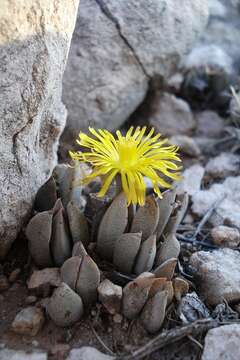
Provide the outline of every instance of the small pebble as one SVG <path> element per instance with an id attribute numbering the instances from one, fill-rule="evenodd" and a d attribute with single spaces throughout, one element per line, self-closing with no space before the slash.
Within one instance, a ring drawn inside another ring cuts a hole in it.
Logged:
<path id="1" fill-rule="evenodd" d="M 3 275 L 1 275 L 0 278 L 0 293 L 5 291 L 8 290 L 9 286 L 9 283 L 7 277 Z"/>
<path id="2" fill-rule="evenodd" d="M 34 347 L 38 347 L 39 346 L 39 342 L 35 340 L 34 341 L 33 339 L 32 344 Z"/>
<path id="3" fill-rule="evenodd" d="M 121 324 L 122 320 L 123 320 L 123 316 L 120 314 L 115 314 L 113 317 L 113 322 L 117 324 Z"/>
<path id="4" fill-rule="evenodd" d="M 18 334 L 34 336 L 39 332 L 43 325 L 45 320 L 43 312 L 40 308 L 30 306 L 26 308 L 25 308 L 18 313 L 15 318 L 12 324 L 12 328 L 14 332 Z"/>
<path id="5" fill-rule="evenodd" d="M 91 316 L 94 317 L 97 315 L 97 311 L 93 309 L 91 311 Z"/>
<path id="6" fill-rule="evenodd" d="M 107 310 L 109 313 L 113 315 L 120 312 L 121 303 L 122 295 L 122 289 L 120 286 L 116 285 L 106 278 L 104 281 L 102 281 L 98 287 L 98 296 L 100 301 Z"/>
<path id="7" fill-rule="evenodd" d="M 33 304 L 37 301 L 37 297 L 35 296 L 30 296 L 32 295 L 26 297 L 25 302 L 27 304 Z"/>
<path id="8" fill-rule="evenodd" d="M 18 269 L 13 270 L 10 274 L 8 278 L 8 279 L 10 283 L 14 283 L 17 279 L 20 273 L 21 273 L 21 269 L 20 268 L 16 268 Z"/>

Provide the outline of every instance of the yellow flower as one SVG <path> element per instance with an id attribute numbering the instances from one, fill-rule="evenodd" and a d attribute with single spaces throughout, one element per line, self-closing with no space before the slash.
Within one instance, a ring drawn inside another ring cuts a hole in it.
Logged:
<path id="1" fill-rule="evenodd" d="M 86 176 L 83 181 L 85 184 L 100 176 L 104 178 L 104 182 L 101 190 L 99 196 L 104 196 L 113 180 L 118 175 L 121 180 L 122 188 L 127 198 L 129 205 L 130 203 L 144 205 L 146 188 L 144 177 L 148 177 L 152 181 L 154 192 L 161 198 L 161 194 L 159 187 L 169 188 L 172 186 L 164 180 L 162 175 L 171 179 L 178 180 L 180 177 L 178 172 L 181 168 L 175 163 L 181 161 L 178 155 L 178 147 L 171 145 L 162 146 L 168 141 L 165 139 L 160 141 L 160 134 L 154 135 L 154 128 L 145 136 L 146 127 L 142 128 L 138 127 L 134 130 L 132 126 L 124 137 L 120 131 L 116 131 L 116 138 L 107 130 L 89 128 L 90 133 L 94 136 L 89 136 L 81 132 L 77 141 L 79 145 L 88 149 L 87 152 L 69 152 L 72 159 L 91 164 L 93 168 L 93 172 Z"/>

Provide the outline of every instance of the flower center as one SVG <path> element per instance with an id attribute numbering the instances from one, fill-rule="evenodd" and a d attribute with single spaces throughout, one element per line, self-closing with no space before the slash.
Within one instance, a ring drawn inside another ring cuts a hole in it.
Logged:
<path id="1" fill-rule="evenodd" d="M 137 145 L 134 141 L 123 139 L 120 141 L 118 141 L 118 150 L 119 158 L 117 162 L 118 166 L 120 170 L 124 170 L 126 171 L 136 166 L 137 164 L 138 159 L 137 152 Z"/>

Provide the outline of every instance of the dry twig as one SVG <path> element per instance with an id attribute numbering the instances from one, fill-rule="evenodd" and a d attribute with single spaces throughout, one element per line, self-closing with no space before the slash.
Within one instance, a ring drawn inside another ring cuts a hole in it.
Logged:
<path id="1" fill-rule="evenodd" d="M 225 196 L 223 196 L 212 205 L 206 213 L 198 225 L 196 230 L 193 236 L 194 239 L 196 239 L 197 235 L 201 232 L 204 226 L 207 222 L 213 213 L 215 209 L 219 206 L 222 201 L 224 200 Z"/>
<path id="2" fill-rule="evenodd" d="M 130 354 L 125 356 L 121 356 L 116 359 L 123 360 L 139 360 L 168 345 L 189 336 L 196 336 L 213 328 L 217 327 L 222 324 L 215 320 L 211 319 L 205 319 L 203 320 L 199 320 L 191 324 L 169 330 L 165 331 L 161 333 L 144 345 Z"/>
<path id="3" fill-rule="evenodd" d="M 115 356 L 115 353 L 113 352 L 112 351 L 103 341 L 99 335 L 98 335 L 96 331 L 92 325 L 91 323 L 90 325 L 91 329 L 97 339 L 102 346 L 110 355 Z"/>

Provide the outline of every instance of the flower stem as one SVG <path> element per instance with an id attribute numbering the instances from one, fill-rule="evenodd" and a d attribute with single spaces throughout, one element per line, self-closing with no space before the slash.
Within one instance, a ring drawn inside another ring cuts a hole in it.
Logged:
<path id="1" fill-rule="evenodd" d="M 121 178 L 119 174 L 117 174 L 116 179 L 116 196 L 120 194 L 123 190 L 122 187 Z"/>

